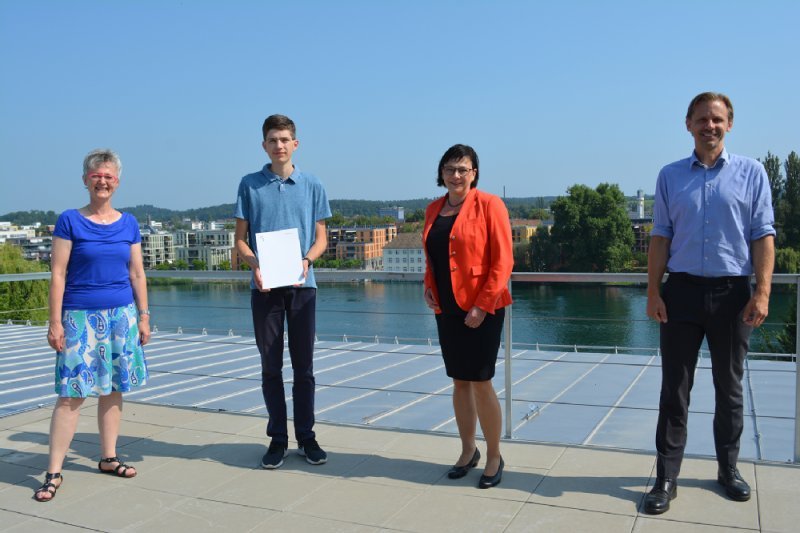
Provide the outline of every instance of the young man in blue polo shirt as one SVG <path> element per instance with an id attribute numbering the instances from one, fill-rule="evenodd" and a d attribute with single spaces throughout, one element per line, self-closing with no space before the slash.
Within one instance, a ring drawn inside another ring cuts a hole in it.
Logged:
<path id="1" fill-rule="evenodd" d="M 261 170 L 243 177 L 239 185 L 236 209 L 235 247 L 240 256 L 250 267 L 253 273 L 251 284 L 251 307 L 256 340 L 262 362 L 262 391 L 269 417 L 266 434 L 272 439 L 261 463 L 264 469 L 280 468 L 288 452 L 287 413 L 282 372 L 283 356 L 284 321 L 288 324 L 288 341 L 293 373 L 292 395 L 295 436 L 300 454 L 311 464 L 321 464 L 327 462 L 327 454 L 317 443 L 313 429 L 315 381 L 313 373 L 313 352 L 314 348 L 316 287 L 312 263 L 326 251 L 327 243 L 325 221 L 331 214 L 326 192 L 317 177 L 299 171 L 292 162 L 292 157 L 299 144 L 294 122 L 284 115 L 271 115 L 262 125 L 263 147 L 271 162 Z M 256 247 L 256 233 L 296 228 L 299 234 L 305 283 L 295 286 L 263 289 Z"/>
<path id="2" fill-rule="evenodd" d="M 686 443 L 689 400 L 699 350 L 704 337 L 709 345 L 715 394 L 713 430 L 718 466 L 717 478 L 728 497 L 736 501 L 750 500 L 750 488 L 737 469 L 740 436 L 743 428 L 743 392 L 741 383 L 750 334 L 767 317 L 774 260 L 774 220 L 769 183 L 764 167 L 756 160 L 728 153 L 724 146 L 724 137 L 733 127 L 733 107 L 729 98 L 723 94 L 707 92 L 697 95 L 690 104 L 686 116 L 686 127 L 695 140 L 692 156 L 663 167 L 658 177 L 655 197 L 654 220 L 648 260 L 648 316 L 660 323 L 662 380 L 656 437 L 657 457 L 657 478 L 644 503 L 645 513 L 659 514 L 669 510 L 671 500 L 677 496 L 677 482 Z M 661 281 L 666 270 L 670 273 L 662 289 Z M 755 274 L 755 290 L 751 289 L 750 277 Z"/>

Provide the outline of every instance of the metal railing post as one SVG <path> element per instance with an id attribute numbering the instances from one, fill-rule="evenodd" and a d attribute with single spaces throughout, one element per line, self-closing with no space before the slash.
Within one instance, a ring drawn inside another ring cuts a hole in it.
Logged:
<path id="1" fill-rule="evenodd" d="M 511 369 L 512 323 L 513 303 L 506 308 L 504 320 L 504 341 L 505 363 L 504 367 L 505 371 L 505 438 L 512 438 L 512 378 Z M 509 293 L 512 288 L 512 280 L 508 281 Z"/>
<path id="2" fill-rule="evenodd" d="M 800 463 L 800 274 L 796 279 L 796 313 L 795 317 L 796 339 L 795 351 L 796 373 L 795 400 L 795 408 L 794 427 L 795 431 L 794 448 L 794 463 Z"/>

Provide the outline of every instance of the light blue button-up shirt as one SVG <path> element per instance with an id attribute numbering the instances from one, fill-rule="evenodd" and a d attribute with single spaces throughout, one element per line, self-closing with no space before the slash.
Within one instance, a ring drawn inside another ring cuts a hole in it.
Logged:
<path id="1" fill-rule="evenodd" d="M 684 272 L 702 277 L 743 276 L 752 275 L 753 269 L 750 248 L 752 241 L 775 234 L 770 185 L 764 167 L 756 160 L 731 154 L 724 150 L 713 167 L 708 167 L 698 160 L 694 153 L 690 157 L 665 166 L 658 175 L 654 208 L 654 225 L 651 235 L 671 239 L 667 269 L 671 272 Z"/>
<path id="2" fill-rule="evenodd" d="M 249 241 L 251 249 L 257 254 L 255 233 L 297 228 L 302 253 L 306 254 L 313 244 L 316 236 L 316 222 L 328 218 L 332 215 L 326 193 L 319 179 L 312 175 L 300 172 L 296 165 L 290 176 L 284 180 L 270 170 L 271 164 L 266 164 L 261 171 L 244 176 L 241 180 L 238 191 L 235 213 L 235 217 L 246 220 L 249 225 Z M 313 268 L 310 268 L 305 282 L 300 288 L 317 288 Z M 252 278 L 250 288 L 256 288 Z"/>

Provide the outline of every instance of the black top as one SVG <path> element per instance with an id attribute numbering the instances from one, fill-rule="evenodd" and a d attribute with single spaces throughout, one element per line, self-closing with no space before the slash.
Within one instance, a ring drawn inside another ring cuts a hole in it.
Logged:
<path id="1" fill-rule="evenodd" d="M 450 234 L 454 225 L 457 215 L 447 216 L 438 215 L 432 225 L 427 237 L 426 246 L 438 293 L 440 307 L 443 313 L 465 315 L 467 313 L 459 307 L 454 297 L 451 279 L 449 254 Z"/>

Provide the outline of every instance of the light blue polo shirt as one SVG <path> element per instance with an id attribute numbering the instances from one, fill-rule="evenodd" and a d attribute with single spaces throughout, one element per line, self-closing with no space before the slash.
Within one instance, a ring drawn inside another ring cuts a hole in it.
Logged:
<path id="1" fill-rule="evenodd" d="M 249 225 L 249 241 L 251 248 L 257 255 L 255 233 L 297 228 L 300 240 L 301 252 L 305 255 L 314 243 L 316 222 L 329 218 L 332 214 L 324 187 L 318 178 L 310 174 L 300 172 L 296 165 L 290 176 L 284 180 L 270 171 L 271 165 L 267 163 L 261 171 L 247 175 L 242 178 L 239 186 L 235 213 L 235 217 L 247 221 Z M 305 283 L 299 288 L 316 288 L 314 269 L 310 268 Z M 254 280 L 251 276 L 251 288 L 256 289 Z"/>

